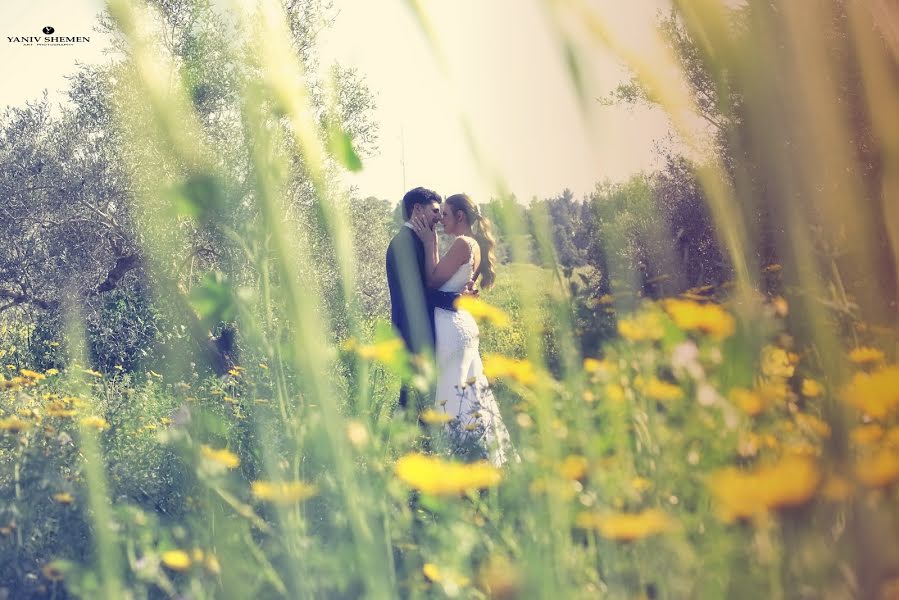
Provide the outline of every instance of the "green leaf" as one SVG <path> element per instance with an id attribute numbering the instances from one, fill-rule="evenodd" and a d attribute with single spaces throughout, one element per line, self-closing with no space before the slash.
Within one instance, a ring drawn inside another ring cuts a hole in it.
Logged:
<path id="1" fill-rule="evenodd" d="M 219 272 L 212 272 L 204 275 L 202 282 L 190 292 L 189 304 L 197 313 L 201 321 L 207 325 L 212 325 L 221 321 L 231 321 L 238 312 L 232 287 L 224 275 Z"/>
<path id="2" fill-rule="evenodd" d="M 338 161 L 341 164 L 351 172 L 357 172 L 362 170 L 362 163 L 360 158 L 353 148 L 352 140 L 349 134 L 338 125 L 330 125 L 328 133 L 329 141 L 328 148 L 330 152 Z"/>
<path id="3" fill-rule="evenodd" d="M 168 196 L 176 215 L 193 217 L 199 219 L 204 219 L 215 213 L 222 213 L 226 203 L 224 189 L 216 178 L 207 174 L 198 174 L 190 177 L 182 184 L 170 190 Z"/>

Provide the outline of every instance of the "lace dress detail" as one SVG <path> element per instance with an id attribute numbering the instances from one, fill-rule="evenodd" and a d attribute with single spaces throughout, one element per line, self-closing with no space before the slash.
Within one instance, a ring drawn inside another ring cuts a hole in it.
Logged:
<path id="1" fill-rule="evenodd" d="M 436 308 L 435 312 L 436 356 L 439 373 L 435 409 L 454 418 L 445 427 L 449 452 L 466 460 L 487 460 L 498 467 L 507 462 L 520 460 L 512 446 L 495 398 L 483 373 L 483 367 L 479 352 L 479 329 L 471 314 L 464 310 L 452 311 Z M 439 290 L 458 293 L 463 290 L 474 272 L 475 240 L 462 235 L 463 240 L 469 245 L 470 257 Z"/>

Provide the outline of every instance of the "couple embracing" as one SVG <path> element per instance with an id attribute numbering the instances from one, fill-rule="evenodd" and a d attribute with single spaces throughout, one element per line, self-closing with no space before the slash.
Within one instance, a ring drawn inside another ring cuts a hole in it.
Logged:
<path id="1" fill-rule="evenodd" d="M 454 194 L 443 201 L 440 195 L 429 189 L 418 187 L 406 193 L 402 202 L 404 225 L 391 241 L 386 254 L 387 281 L 391 300 L 391 319 L 411 354 L 436 359 L 437 377 L 436 393 L 425 402 L 433 402 L 433 410 L 444 414 L 450 419 L 444 427 L 448 448 L 454 455 L 467 460 L 485 459 L 498 466 L 517 459 L 493 394 L 484 375 L 479 350 L 479 330 L 471 314 L 455 307 L 455 300 L 462 294 L 476 294 L 475 284 L 480 280 L 481 287 L 487 289 L 493 285 L 495 277 L 495 254 L 490 222 L 482 216 L 476 204 L 466 194 Z M 445 254 L 440 257 L 437 238 L 438 224 L 445 235 L 455 238 Z M 401 407 L 419 410 L 418 406 L 409 407 L 411 391 L 405 384 L 401 390 L 399 403 Z"/>

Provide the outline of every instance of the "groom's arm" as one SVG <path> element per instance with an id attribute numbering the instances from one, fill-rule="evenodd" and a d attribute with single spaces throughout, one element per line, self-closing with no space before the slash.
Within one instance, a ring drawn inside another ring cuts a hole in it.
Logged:
<path id="1" fill-rule="evenodd" d="M 436 290 L 431 290 L 429 293 L 430 300 L 434 307 L 452 311 L 456 311 L 454 304 L 455 300 L 461 295 L 458 293 L 447 292 Z"/>

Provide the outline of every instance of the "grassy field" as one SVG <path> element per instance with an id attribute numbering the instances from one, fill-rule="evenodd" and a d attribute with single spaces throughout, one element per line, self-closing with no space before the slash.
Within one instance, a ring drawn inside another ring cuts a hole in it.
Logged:
<path id="1" fill-rule="evenodd" d="M 84 137 L 105 151 L 95 185 L 120 184 L 121 206 L 104 197 L 78 223 L 104 221 L 107 237 L 72 236 L 71 248 L 39 235 L 82 196 L 65 192 L 29 231 L 59 268 L 59 302 L 6 289 L 0 342 L 0 598 L 828 598 L 895 598 L 899 592 L 899 338 L 895 329 L 898 233 L 894 202 L 899 131 L 889 117 L 897 101 L 895 28 L 862 3 L 816 0 L 814 11 L 789 2 L 680 3 L 650 41 L 631 39 L 597 3 L 546 4 L 576 92 L 591 43 L 614 51 L 635 74 L 618 95 L 664 108 L 688 147 L 700 119 L 713 129 L 691 151 L 702 158 L 671 179 L 661 208 L 647 178 L 610 192 L 593 204 L 606 234 L 589 253 L 568 243 L 568 255 L 596 261 L 564 278 L 551 221 L 510 201 L 493 203 L 510 264 L 500 266 L 497 287 L 469 306 L 481 323 L 483 361 L 521 460 L 500 469 L 429 450 L 428 438 L 444 425 L 431 418 L 428 431 L 394 407 L 400 379 L 426 391 L 434 366 L 406 354 L 381 315 L 384 297 L 369 289 L 386 244 L 336 184 L 340 171 L 362 168 L 351 135 L 353 116 L 337 74 L 315 80 L 306 5 L 261 0 L 254 14 L 236 10 L 220 28 L 203 2 L 151 3 L 110 0 L 107 24 L 123 50 L 121 61 L 80 85 L 80 95 L 101 84 L 107 97 L 76 115 L 98 128 Z M 68 290 L 85 273 L 65 271 L 76 250 L 96 250 L 107 243 L 122 254 L 129 243 L 141 272 L 108 296 Z M 646 286 L 685 256 L 684 233 L 698 214 L 711 232 L 700 246 L 718 278 L 652 301 Z M 410 14 L 440 56 L 423 3 L 411 2 Z M 63 157 L 60 178 L 92 155 L 91 146 Z M 30 164 L 4 184 L 39 175 L 44 166 Z M 18 189 L 10 198 L 39 198 L 37 189 Z M 664 218 L 682 217 L 667 240 Z M 509 195 L 498 174 L 497 195 Z M 488 165 L 473 141 L 472 156 Z"/>

